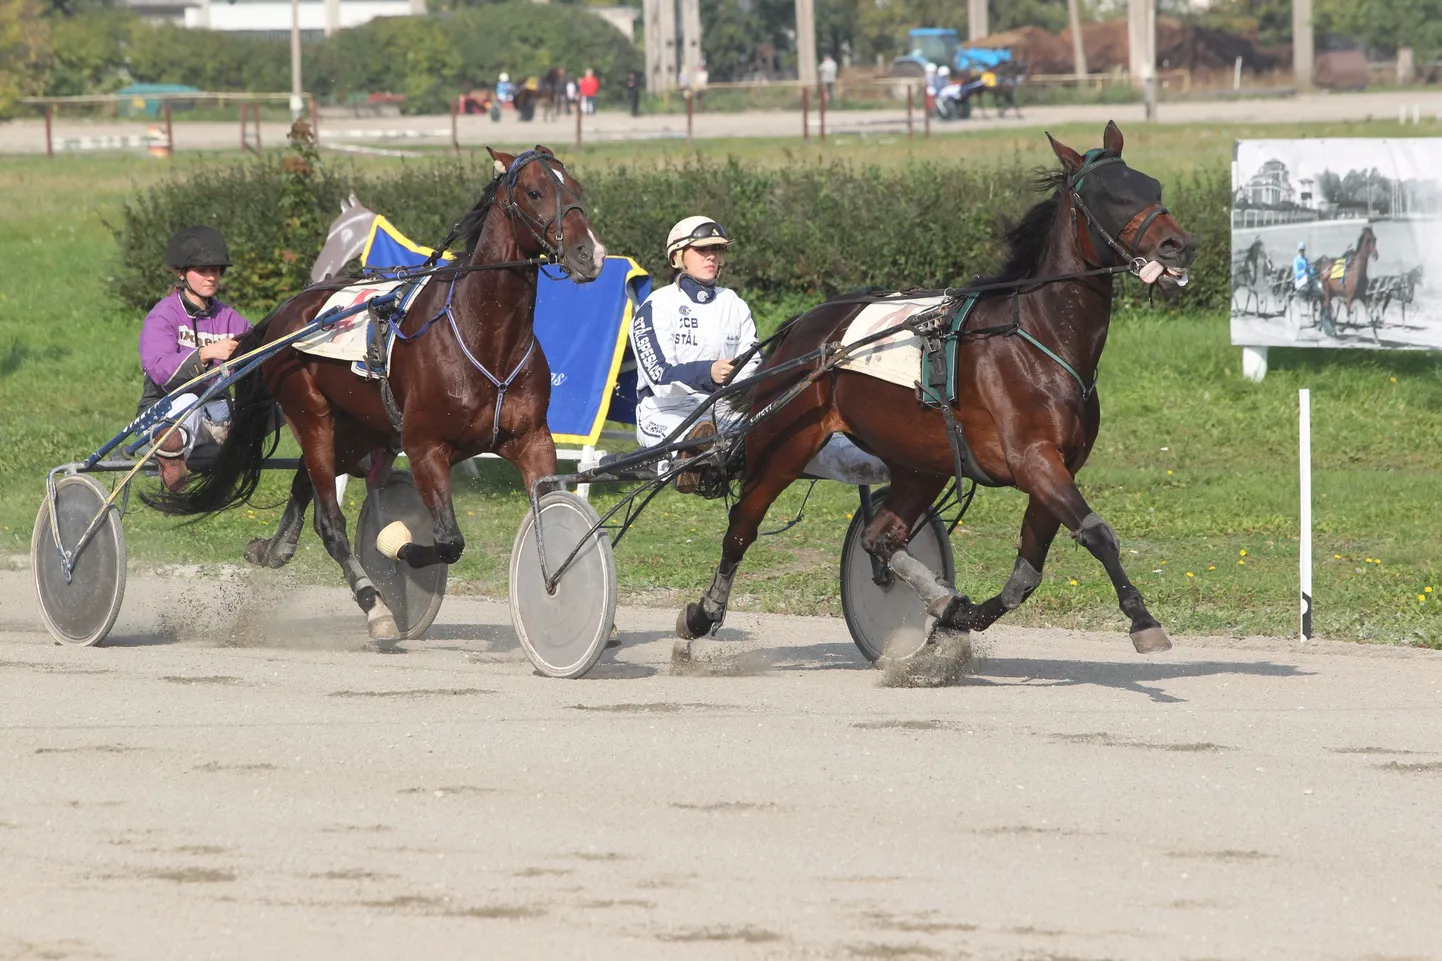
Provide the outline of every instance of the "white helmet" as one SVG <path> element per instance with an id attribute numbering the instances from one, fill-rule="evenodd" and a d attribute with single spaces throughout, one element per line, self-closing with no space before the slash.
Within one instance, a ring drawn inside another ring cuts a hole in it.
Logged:
<path id="1" fill-rule="evenodd" d="M 673 226 L 667 237 L 666 250 L 668 260 L 673 267 L 679 267 L 679 258 L 682 251 L 689 247 L 729 247 L 733 241 L 728 237 L 724 228 L 717 222 L 710 218 L 698 215 L 685 218 Z"/>
<path id="2" fill-rule="evenodd" d="M 951 72 L 949 67 L 943 65 L 938 68 L 938 75 L 945 77 L 949 77 Z"/>
<path id="3" fill-rule="evenodd" d="M 510 78 L 508 72 L 502 72 L 499 76 L 498 81 L 504 83 L 510 82 Z"/>

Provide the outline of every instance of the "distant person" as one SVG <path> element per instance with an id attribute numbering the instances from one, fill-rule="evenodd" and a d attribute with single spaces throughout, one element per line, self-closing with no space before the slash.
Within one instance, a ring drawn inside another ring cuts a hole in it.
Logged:
<path id="1" fill-rule="evenodd" d="M 516 92 L 516 88 L 507 72 L 501 72 L 496 85 L 496 97 L 499 102 L 503 104 L 508 104 L 513 102 Z"/>
<path id="2" fill-rule="evenodd" d="M 569 114 L 573 105 L 579 111 L 580 107 L 579 100 L 579 88 L 577 83 L 574 79 L 566 78 L 564 85 L 564 92 L 566 103 L 566 113 Z"/>
<path id="3" fill-rule="evenodd" d="M 709 81 L 709 73 L 704 64 L 698 67 L 694 80 L 693 88 L 697 107 L 701 106 L 704 102 L 706 92 Z"/>
<path id="4" fill-rule="evenodd" d="M 818 79 L 824 90 L 828 101 L 835 99 L 835 88 L 839 66 L 831 55 L 827 54 L 818 67 Z"/>
<path id="5" fill-rule="evenodd" d="M 1298 244 L 1296 257 L 1293 262 L 1294 288 L 1299 293 L 1308 293 L 1313 285 L 1314 272 L 1306 253 L 1305 241 Z"/>
<path id="6" fill-rule="evenodd" d="M 177 278 L 171 291 L 154 306 L 144 320 L 138 344 L 144 379 L 139 412 L 150 408 L 216 364 L 229 360 L 243 337 L 252 327 L 242 315 L 216 298 L 217 285 L 231 262 L 223 236 L 214 227 L 194 226 L 177 231 L 166 246 L 165 265 Z M 151 433 L 162 484 L 170 491 L 180 491 L 189 475 L 185 462 L 199 440 L 222 444 L 232 415 L 229 400 L 222 395 L 197 408 L 201 388 L 172 397 L 163 416 L 181 419 L 181 426 L 162 441 L 169 424 L 158 425 Z"/>
<path id="7" fill-rule="evenodd" d="M 626 91 L 631 117 L 639 117 L 639 105 L 640 83 L 639 77 L 635 71 L 630 71 L 627 76 Z"/>
<path id="8" fill-rule="evenodd" d="M 599 81 L 593 69 L 587 68 L 578 85 L 578 89 L 581 100 L 581 109 L 584 114 L 592 114 L 596 113 L 595 100 L 599 90 Z"/>

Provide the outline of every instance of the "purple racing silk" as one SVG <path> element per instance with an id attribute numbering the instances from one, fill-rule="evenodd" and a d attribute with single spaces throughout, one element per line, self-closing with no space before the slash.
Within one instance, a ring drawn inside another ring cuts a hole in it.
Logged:
<path id="1" fill-rule="evenodd" d="M 201 373 L 206 365 L 199 363 L 198 351 L 202 347 L 227 338 L 239 338 L 250 331 L 250 324 L 233 308 L 214 299 L 208 308 L 192 316 L 182 302 L 182 294 L 178 291 L 161 300 L 146 316 L 140 335 L 139 348 L 143 371 L 152 382 L 163 388 L 174 388 L 171 382 L 184 373 L 187 380 Z"/>

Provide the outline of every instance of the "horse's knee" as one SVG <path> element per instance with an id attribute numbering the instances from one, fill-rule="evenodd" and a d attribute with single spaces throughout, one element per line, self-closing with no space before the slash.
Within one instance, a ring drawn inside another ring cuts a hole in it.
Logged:
<path id="1" fill-rule="evenodd" d="M 455 538 L 437 542 L 435 546 L 437 561 L 446 564 L 455 564 L 463 554 L 465 542 L 463 537 L 458 534 Z"/>
<path id="2" fill-rule="evenodd" d="M 1120 550 L 1120 542 L 1114 530 L 1097 513 L 1093 512 L 1087 515 L 1072 534 L 1073 538 L 1094 555 L 1117 554 Z"/>

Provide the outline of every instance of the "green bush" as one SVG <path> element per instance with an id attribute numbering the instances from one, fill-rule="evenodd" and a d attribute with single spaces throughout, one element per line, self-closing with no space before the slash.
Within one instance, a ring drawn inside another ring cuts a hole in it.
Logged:
<path id="1" fill-rule="evenodd" d="M 751 167 L 734 160 L 725 164 L 697 161 L 661 169 L 604 168 L 584 173 L 585 200 L 598 233 L 613 252 L 634 256 L 657 277 L 668 277 L 662 241 L 673 222 L 697 212 L 719 219 L 737 239 L 728 268 L 730 281 L 765 302 L 795 304 L 870 285 L 932 287 L 960 284 L 1001 266 L 1000 230 L 1039 198 L 1029 187 L 1031 172 L 1015 161 L 990 167 L 918 163 L 890 169 L 839 163 L 775 168 Z M 292 161 L 257 161 L 248 165 L 200 166 L 148 190 L 126 206 L 118 233 L 123 259 L 117 282 L 120 295 L 134 307 L 148 306 L 163 278 L 158 266 L 165 241 L 175 229 L 196 222 L 212 223 L 227 232 L 238 267 L 227 277 L 231 299 L 262 311 L 302 284 L 323 240 L 324 224 L 350 189 L 419 243 L 435 244 L 478 197 L 491 176 L 488 156 L 412 163 L 381 177 L 316 167 L 296 174 Z M 1192 306 L 1223 309 L 1229 298 L 1228 172 L 1208 169 L 1167 183 L 1165 199 L 1181 223 L 1198 237 L 1199 257 L 1184 301 Z M 305 201 L 314 203 L 314 216 L 307 224 L 298 214 Z M 1146 296 L 1138 283 L 1121 287 L 1126 297 Z"/>

